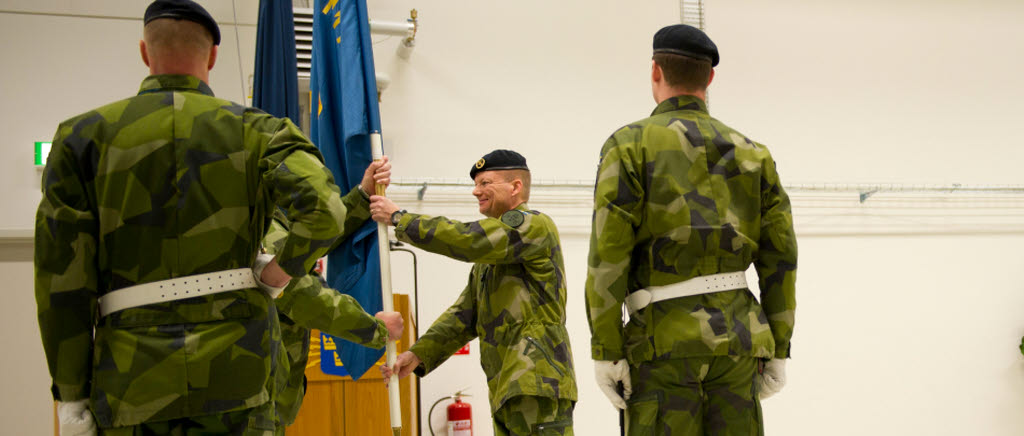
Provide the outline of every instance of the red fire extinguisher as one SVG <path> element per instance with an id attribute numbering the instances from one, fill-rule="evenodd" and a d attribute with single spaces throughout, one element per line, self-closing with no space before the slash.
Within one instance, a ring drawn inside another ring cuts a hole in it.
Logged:
<path id="1" fill-rule="evenodd" d="M 433 404 L 428 413 L 428 423 L 435 407 L 441 402 L 448 399 L 452 399 L 455 401 L 447 407 L 447 432 L 448 436 L 472 436 L 472 409 L 470 404 L 462 401 L 462 397 L 470 396 L 459 391 L 452 395 L 444 397 L 438 400 Z M 433 426 L 428 426 L 432 436 L 434 435 Z"/>
<path id="2" fill-rule="evenodd" d="M 454 402 L 447 407 L 447 427 L 449 436 L 472 436 L 472 409 L 470 404 L 462 402 L 461 396 L 458 392 L 454 397 Z"/>

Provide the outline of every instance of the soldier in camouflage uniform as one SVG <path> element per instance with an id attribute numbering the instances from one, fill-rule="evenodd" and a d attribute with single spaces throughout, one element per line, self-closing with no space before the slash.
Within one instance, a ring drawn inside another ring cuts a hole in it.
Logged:
<path id="1" fill-rule="evenodd" d="M 294 278 L 275 303 L 279 312 L 283 344 L 287 355 L 287 371 L 280 371 L 277 410 L 283 427 L 293 423 L 300 409 L 305 391 L 305 372 L 310 346 L 310 329 L 318 329 L 325 333 L 371 348 L 383 348 L 388 339 L 396 340 L 400 338 L 403 329 L 401 313 L 395 312 L 378 312 L 375 317 L 368 314 L 354 298 L 327 287 L 318 273 Z M 340 244 L 363 225 L 370 218 L 368 190 L 373 190 L 376 183 L 387 184 L 390 166 L 387 162 L 375 163 L 368 168 L 360 185 L 341 198 L 346 211 L 343 229 L 335 245 Z M 266 252 L 273 254 L 280 250 L 287 239 L 290 223 L 279 209 L 263 242 Z"/>
<path id="2" fill-rule="evenodd" d="M 100 433 L 107 434 L 164 434 L 196 431 L 229 434 L 272 434 L 275 429 L 274 404 L 276 372 L 281 350 L 278 316 L 269 294 L 255 287 L 132 307 L 98 316 L 98 299 L 115 291 L 169 279 L 252 267 L 275 207 L 287 211 L 292 227 L 277 254 L 255 277 L 268 287 L 283 287 L 291 276 L 304 276 L 341 233 L 344 208 L 336 185 L 316 149 L 291 122 L 215 97 L 206 82 L 216 57 L 220 35 L 215 22 L 201 7 L 190 1 L 157 0 L 147 8 L 141 54 L 152 75 L 144 79 L 138 95 L 94 109 L 59 124 L 43 176 L 43 195 L 35 221 L 35 289 L 40 329 L 63 435 Z"/>
<path id="3" fill-rule="evenodd" d="M 616 407 L 627 409 L 631 435 L 762 435 L 760 400 L 781 388 L 794 322 L 797 251 L 789 202 L 768 149 L 708 115 L 705 97 L 719 54 L 705 33 L 688 25 L 666 26 L 655 35 L 652 87 L 657 105 L 651 116 L 618 129 L 603 146 L 597 175 L 586 296 L 598 384 Z M 715 292 L 712 285 L 700 287 L 700 293 L 630 306 L 630 318 L 624 327 L 622 307 L 635 293 L 680 289 L 684 282 L 701 283 L 704 277 L 738 272 L 742 283 L 733 289 Z M 759 277 L 760 303 L 746 286 L 742 273 L 752 262 Z M 625 385 L 622 394 L 615 392 L 618 381 Z"/>
<path id="4" fill-rule="evenodd" d="M 549 216 L 528 208 L 530 176 L 524 157 L 512 151 L 496 150 L 478 161 L 470 173 L 476 184 L 473 194 L 478 198 L 480 212 L 488 218 L 468 223 L 400 211 L 389 199 L 378 196 L 371 197 L 371 211 L 375 220 L 395 225 L 397 238 L 422 249 L 474 264 L 466 287 L 454 304 L 438 318 L 424 335 L 405 352 L 399 355 L 393 368 L 382 368 L 386 378 L 395 373 L 403 377 L 414 371 L 420 376 L 425 376 L 473 338 L 480 337 L 481 364 L 487 378 L 495 435 L 572 435 L 572 414 L 577 392 L 569 338 L 565 326 L 566 287 L 563 261 L 557 229 Z"/>

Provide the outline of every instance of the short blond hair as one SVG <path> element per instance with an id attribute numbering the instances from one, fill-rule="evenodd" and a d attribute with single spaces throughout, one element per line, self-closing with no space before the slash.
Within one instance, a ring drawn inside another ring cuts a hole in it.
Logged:
<path id="1" fill-rule="evenodd" d="M 151 21 L 144 26 L 143 38 L 147 46 L 151 56 L 158 57 L 170 56 L 179 57 L 206 57 L 213 46 L 213 38 L 209 31 L 199 23 L 187 20 L 171 18 L 160 18 Z"/>
<path id="2" fill-rule="evenodd" d="M 516 179 L 522 180 L 523 188 L 520 197 L 525 202 L 529 201 L 531 182 L 531 174 L 529 170 L 517 169 L 505 170 L 506 181 L 510 182 Z"/>

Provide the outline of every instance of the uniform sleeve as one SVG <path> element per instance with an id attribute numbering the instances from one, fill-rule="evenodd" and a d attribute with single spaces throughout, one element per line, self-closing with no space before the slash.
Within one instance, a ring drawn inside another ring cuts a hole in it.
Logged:
<path id="1" fill-rule="evenodd" d="M 497 264 L 521 263 L 526 259 L 548 255 L 552 238 L 547 237 L 548 230 L 542 216 L 525 213 L 523 223 L 514 228 L 495 218 L 488 218 L 468 223 L 464 223 L 446 218 L 407 213 L 402 217 L 395 230 L 396 237 L 419 248 L 459 260 L 474 263 Z"/>
<path id="2" fill-rule="evenodd" d="M 51 377 L 53 397 L 59 401 L 71 401 L 88 398 L 93 340 L 92 334 L 97 310 L 97 243 L 98 223 L 87 196 L 82 175 L 69 148 L 65 146 L 60 130 L 53 142 L 47 165 L 43 173 L 43 196 L 36 215 L 34 256 L 35 290 L 39 327 Z"/>
<path id="3" fill-rule="evenodd" d="M 327 287 L 320 277 L 314 273 L 293 278 L 276 302 L 279 310 L 301 327 L 320 330 L 328 334 L 365 346 L 376 349 L 384 346 L 388 337 L 388 333 L 383 322 L 365 311 L 354 298 Z M 368 200 L 356 188 L 341 198 L 346 207 L 345 228 L 338 241 L 343 241 L 369 217 Z M 278 253 L 288 236 L 287 219 L 284 214 L 277 211 L 263 242 L 266 249 L 273 254 Z"/>
<path id="4" fill-rule="evenodd" d="M 475 328 L 477 317 L 474 283 L 474 275 L 471 274 L 470 282 L 455 303 L 447 309 L 415 343 L 411 346 L 409 351 L 413 352 L 422 362 L 420 366 L 415 369 L 415 373 L 421 377 L 429 373 L 439 366 L 464 345 L 476 337 Z"/>
<path id="5" fill-rule="evenodd" d="M 769 157 L 764 165 L 761 184 L 762 210 L 759 249 L 754 262 L 755 269 L 759 277 L 759 284 L 761 291 L 761 304 L 768 318 L 775 344 L 775 358 L 788 358 L 790 354 L 790 341 L 794 327 L 796 270 L 797 266 L 797 246 L 793 226 L 790 201 L 782 186 L 775 168 L 774 161 Z"/>
<path id="6" fill-rule="evenodd" d="M 370 219 L 371 215 L 369 209 L 369 197 L 365 195 L 358 189 L 358 185 L 354 187 L 347 194 L 341 197 L 341 201 L 345 211 L 345 215 L 343 219 L 343 228 L 337 239 L 333 248 L 342 243 L 355 233 Z"/>
<path id="7" fill-rule="evenodd" d="M 589 324 L 592 335 L 592 358 L 596 360 L 616 360 L 624 358 L 622 305 L 627 293 L 628 278 L 635 239 L 635 230 L 639 224 L 642 212 L 643 187 L 637 168 L 640 161 L 629 146 L 614 135 L 604 144 L 597 174 L 594 201 L 594 208 L 585 294 Z"/>
<path id="8" fill-rule="evenodd" d="M 384 322 L 367 313 L 354 298 L 327 287 L 317 274 L 309 274 L 298 278 L 293 279 L 282 295 L 276 302 L 280 311 L 302 327 L 321 330 L 325 333 L 374 349 L 382 348 L 386 343 L 388 335 Z"/>
<path id="9" fill-rule="evenodd" d="M 311 269 L 316 260 L 327 252 L 342 231 L 346 214 L 338 188 L 329 169 L 324 166 L 319 151 L 301 133 L 295 125 L 286 119 L 281 120 L 266 116 L 258 116 L 252 122 L 253 128 L 271 131 L 260 164 L 263 183 L 274 205 L 284 210 L 291 223 L 290 232 L 277 256 L 279 265 L 293 277 L 302 276 Z"/>

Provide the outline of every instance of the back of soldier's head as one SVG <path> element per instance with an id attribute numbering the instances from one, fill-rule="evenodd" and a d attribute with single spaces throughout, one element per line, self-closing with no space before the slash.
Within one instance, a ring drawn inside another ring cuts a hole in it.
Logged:
<path id="1" fill-rule="evenodd" d="M 705 33 L 699 29 L 685 24 L 677 24 L 662 28 L 655 35 L 653 41 L 653 59 L 662 70 L 663 75 L 667 84 L 673 87 L 690 91 L 705 90 L 710 80 L 712 68 L 718 64 L 719 58 L 717 47 Z"/>
<path id="2" fill-rule="evenodd" d="M 661 67 L 665 80 L 669 86 L 689 91 L 705 90 L 710 80 L 712 68 L 711 62 L 686 56 L 667 53 L 658 53 L 653 55 L 653 60 Z"/>
<path id="3" fill-rule="evenodd" d="M 220 44 L 220 33 L 218 25 L 211 15 L 199 4 L 191 0 L 155 0 L 147 8 L 143 17 L 144 27 L 144 39 L 150 57 L 170 63 L 204 59 L 209 56 L 212 46 Z"/>
<path id="4" fill-rule="evenodd" d="M 202 59 L 206 57 L 214 44 L 212 36 L 201 24 L 189 20 L 169 18 L 159 18 L 151 21 L 145 25 L 143 36 L 148 48 L 150 56 L 165 59 Z"/>

